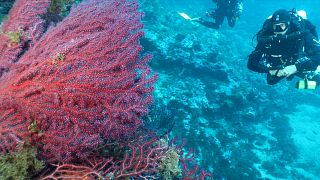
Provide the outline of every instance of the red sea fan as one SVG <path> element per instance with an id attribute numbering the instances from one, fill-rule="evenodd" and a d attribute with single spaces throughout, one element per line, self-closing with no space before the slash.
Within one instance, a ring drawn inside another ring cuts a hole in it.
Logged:
<path id="1" fill-rule="evenodd" d="M 28 128 L 32 120 L 26 116 L 24 109 L 15 99 L 16 98 L 7 94 L 11 92 L 6 92 L 7 86 L 9 86 L 14 77 L 8 76 L 8 72 L 12 70 L 15 62 L 17 62 L 28 47 L 31 42 L 33 43 L 40 38 L 43 32 L 43 22 L 39 17 L 39 15 L 46 13 L 50 2 L 49 0 L 17 0 L 14 6 L 10 12 L 8 20 L 1 26 L 2 32 L 0 35 L 0 152 L 5 152 L 13 150 L 17 143 L 22 143 L 22 137 L 30 137 L 29 134 Z M 13 42 L 10 38 L 10 34 L 16 38 L 17 42 Z"/>
<path id="2" fill-rule="evenodd" d="M 40 179 L 44 180 L 73 179 L 130 179 L 160 179 L 159 167 L 163 158 L 165 158 L 172 147 L 170 147 L 162 140 L 155 138 L 150 139 L 141 139 L 135 142 L 130 142 L 121 150 L 127 149 L 124 153 L 124 157 L 120 158 L 115 156 L 109 157 L 108 155 L 104 157 L 99 154 L 96 156 L 91 156 L 80 164 L 67 164 L 69 163 L 51 165 L 54 167 L 41 175 Z"/>
<path id="3" fill-rule="evenodd" d="M 19 57 L 23 54 L 25 49 L 29 44 L 34 42 L 39 39 L 43 32 L 44 26 L 44 21 L 38 16 L 47 12 L 47 8 L 50 4 L 50 0 L 16 0 L 16 1 L 11 11 L 10 11 L 8 20 L 3 23 L 2 29 L 3 33 L 0 37 L 0 56 L 1 66 L 5 63 L 10 63 L 18 61 Z M 10 42 L 9 34 L 15 34 L 21 36 L 18 43 L 14 43 Z"/>
<path id="4" fill-rule="evenodd" d="M 56 26 L 51 28 L 12 66 L 10 70 L 0 78 L 1 85 L 0 90 L 0 109 L 6 105 L 2 103 L 5 98 L 10 100 L 11 107 L 10 111 L 14 111 L 10 118 L 21 122 L 27 128 L 32 124 L 36 124 L 36 132 L 32 137 L 33 142 L 41 147 L 43 155 L 53 161 L 58 160 L 64 162 L 69 161 L 74 158 L 85 157 L 87 151 L 94 148 L 104 140 L 117 140 L 131 134 L 141 123 L 141 118 L 147 111 L 147 106 L 152 99 L 153 84 L 157 76 L 150 75 L 150 70 L 147 64 L 151 57 L 149 55 L 140 57 L 141 47 L 138 41 L 143 34 L 141 20 L 142 14 L 138 12 L 138 6 L 136 1 L 118 0 L 89 0 L 72 9 L 68 17 Z M 10 132 L 19 139 L 27 138 L 23 130 L 16 130 L 12 124 Z M 6 113 L 0 113 L 0 122 L 1 128 L 6 127 Z M 6 139 L 0 140 L 4 143 Z"/>

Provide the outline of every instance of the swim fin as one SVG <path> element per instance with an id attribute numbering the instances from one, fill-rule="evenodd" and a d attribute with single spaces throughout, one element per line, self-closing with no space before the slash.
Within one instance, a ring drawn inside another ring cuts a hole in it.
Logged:
<path id="1" fill-rule="evenodd" d="M 180 12 L 182 13 L 178 13 L 179 15 L 183 17 L 183 18 L 187 20 L 192 20 L 190 21 L 201 19 L 199 17 L 197 18 L 192 18 L 188 15 L 186 13 Z"/>

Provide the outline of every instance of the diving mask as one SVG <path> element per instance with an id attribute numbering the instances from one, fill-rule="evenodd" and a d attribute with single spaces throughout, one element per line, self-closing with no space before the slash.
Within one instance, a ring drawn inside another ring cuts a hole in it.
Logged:
<path id="1" fill-rule="evenodd" d="M 287 31 L 289 26 L 289 23 L 287 22 L 279 22 L 281 23 L 277 23 L 273 24 L 273 28 L 274 34 L 280 35 L 284 35 Z"/>

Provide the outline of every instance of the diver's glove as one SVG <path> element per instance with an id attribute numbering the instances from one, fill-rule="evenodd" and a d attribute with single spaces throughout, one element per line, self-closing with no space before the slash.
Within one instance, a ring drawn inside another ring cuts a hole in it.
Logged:
<path id="1" fill-rule="evenodd" d="M 295 65 L 297 69 L 299 72 L 308 71 L 312 71 L 316 70 L 317 66 L 318 65 L 314 63 L 310 58 L 306 57 L 301 57 L 303 58 L 299 58 L 296 62 Z"/>

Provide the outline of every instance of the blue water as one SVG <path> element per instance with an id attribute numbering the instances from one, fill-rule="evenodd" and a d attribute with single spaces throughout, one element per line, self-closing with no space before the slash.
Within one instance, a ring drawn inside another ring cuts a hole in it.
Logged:
<path id="1" fill-rule="evenodd" d="M 185 147 L 197 150 L 197 159 L 200 166 L 213 174 L 213 179 L 320 179 L 320 165 L 319 161 L 320 147 L 320 126 L 318 105 L 320 100 L 318 91 L 300 91 L 294 88 L 296 80 L 288 82 L 284 81 L 274 86 L 266 85 L 265 76 L 249 71 L 246 66 L 248 56 L 254 48 L 254 41 L 252 47 L 252 38 L 262 26 L 265 19 L 278 9 L 292 10 L 293 8 L 305 10 L 310 21 L 319 28 L 320 24 L 320 1 L 308 0 L 271 0 L 267 1 L 257 0 L 245 0 L 243 13 L 233 29 L 228 26 L 226 18 L 220 30 L 210 29 L 185 20 L 176 13 L 183 12 L 192 17 L 203 17 L 208 9 L 216 7 L 211 0 L 172 0 L 168 1 L 154 1 L 152 10 L 147 6 L 142 5 L 142 9 L 146 11 L 145 27 L 146 31 L 146 38 L 150 44 L 145 45 L 145 49 L 154 53 L 152 68 L 160 74 L 155 96 L 159 103 L 170 110 L 174 116 L 175 125 L 170 135 L 188 139 Z M 152 20 L 148 19 L 150 14 L 155 15 Z"/>
<path id="2" fill-rule="evenodd" d="M 260 29 L 265 19 L 278 9 L 292 10 L 293 8 L 305 10 L 310 21 L 320 28 L 320 1 L 314 0 L 244 0 L 244 11 L 234 28 L 229 27 L 226 19 L 219 30 L 207 28 L 197 23 L 183 19 L 178 13 L 184 12 L 193 18 L 204 17 L 206 12 L 216 5 L 210 0 L 140 0 L 140 10 L 146 12 L 143 19 L 145 35 L 140 42 L 146 52 L 153 53 L 153 58 L 149 65 L 159 76 L 155 86 L 154 101 L 145 122 L 146 127 L 157 131 L 160 136 L 169 132 L 169 139 L 178 138 L 177 145 L 185 139 L 184 152 L 188 152 L 190 148 L 195 151 L 195 161 L 199 168 L 212 174 L 211 178 L 205 179 L 252 180 L 261 180 L 268 179 L 272 180 L 301 179 L 320 180 L 320 113 L 319 109 L 320 95 L 320 90 L 297 90 L 294 86 L 298 79 L 291 81 L 283 81 L 273 86 L 266 85 L 266 76 L 247 70 L 247 60 L 256 43 L 253 38 Z"/>

